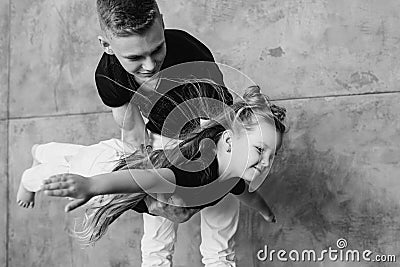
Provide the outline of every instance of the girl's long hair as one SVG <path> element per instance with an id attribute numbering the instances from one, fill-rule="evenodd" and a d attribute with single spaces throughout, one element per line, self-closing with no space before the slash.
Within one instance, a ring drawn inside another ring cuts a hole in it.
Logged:
<path id="1" fill-rule="evenodd" d="M 282 134 L 286 131 L 286 127 L 283 123 L 286 111 L 285 109 L 271 104 L 267 97 L 262 94 L 259 86 L 252 86 L 247 89 L 242 97 L 237 97 L 232 106 L 221 105 L 219 108 L 209 106 L 206 102 L 202 102 L 202 111 L 199 113 L 207 114 L 210 119 L 203 125 L 186 134 L 181 142 L 171 149 L 159 150 L 155 150 L 149 153 L 138 150 L 126 157 L 121 159 L 113 171 L 132 169 L 140 169 L 165 168 L 171 166 L 175 166 L 205 157 L 212 160 L 216 154 L 216 145 L 222 134 L 225 130 L 231 130 L 235 132 L 251 129 L 254 125 L 258 124 L 260 119 L 270 122 L 275 124 L 276 130 Z M 149 194 L 144 193 L 107 195 L 97 197 L 86 211 L 84 220 L 81 231 L 74 230 L 74 235 L 85 244 L 92 244 L 100 239 L 106 232 L 110 224 L 111 224 L 126 211 L 134 208 L 138 202 L 142 201 Z M 192 81 L 188 83 L 192 90 L 195 90 L 202 86 L 212 86 L 221 96 L 226 94 L 226 88 L 207 81 Z M 201 182 L 207 183 L 207 179 L 213 179 L 205 172 Z M 207 170 L 205 164 L 203 170 Z M 206 142 L 208 140 L 213 142 Z"/>

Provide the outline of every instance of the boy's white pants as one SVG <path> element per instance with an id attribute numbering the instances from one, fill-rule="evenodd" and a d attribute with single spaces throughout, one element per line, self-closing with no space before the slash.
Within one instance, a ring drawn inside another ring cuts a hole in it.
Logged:
<path id="1" fill-rule="evenodd" d="M 236 266 L 235 261 L 234 241 L 233 237 L 237 229 L 239 217 L 239 201 L 231 195 L 228 195 L 215 206 L 208 207 L 200 211 L 201 221 L 201 235 L 202 241 L 200 247 L 200 251 L 202 255 L 202 261 L 206 267 L 215 267 Z M 142 256 L 142 267 L 155 266 L 172 266 L 172 256 L 176 239 L 178 224 L 172 222 L 162 217 L 143 214 L 144 226 L 144 234 L 141 242 Z M 176 141 L 154 134 L 152 134 L 153 145 L 154 149 L 163 148 L 176 144 Z"/>

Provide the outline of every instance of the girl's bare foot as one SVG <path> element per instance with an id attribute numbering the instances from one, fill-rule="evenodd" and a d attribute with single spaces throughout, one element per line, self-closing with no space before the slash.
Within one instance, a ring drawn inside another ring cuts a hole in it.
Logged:
<path id="1" fill-rule="evenodd" d="M 35 197 L 35 192 L 31 192 L 26 189 L 25 188 L 22 184 L 21 180 L 17 194 L 17 204 L 22 207 L 25 208 L 32 208 L 34 207 Z M 39 144 L 35 144 L 32 146 L 31 153 L 33 161 L 32 163 L 32 167 L 34 167 L 40 164 L 40 163 L 36 158 L 36 150 Z"/>
<path id="2" fill-rule="evenodd" d="M 17 204 L 22 207 L 25 208 L 33 208 L 34 206 L 35 197 L 35 193 L 27 190 L 23 187 L 22 183 L 21 182 L 17 193 Z"/>

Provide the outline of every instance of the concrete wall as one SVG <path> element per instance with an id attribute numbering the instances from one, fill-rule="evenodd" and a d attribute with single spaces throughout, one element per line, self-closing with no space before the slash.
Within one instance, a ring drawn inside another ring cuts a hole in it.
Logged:
<path id="1" fill-rule="evenodd" d="M 293 0 L 239 0 L 199 1 L 159 0 L 167 27 L 187 30 L 207 44 L 219 62 L 238 69 L 262 87 L 265 93 L 288 109 L 290 130 L 270 176 L 260 189 L 277 214 L 278 224 L 266 224 L 254 211 L 242 207 L 237 240 L 238 266 L 293 266 L 291 262 L 257 260 L 256 253 L 266 245 L 271 249 L 314 249 L 318 252 L 329 247 L 335 249 L 338 238 L 346 238 L 349 249 L 370 250 L 377 254 L 393 254 L 400 258 L 400 197 L 398 193 L 400 189 L 400 92 L 399 87 L 400 53 L 400 3 L 395 0 Z M 142 217 L 133 213 L 123 217 L 96 247 L 84 251 L 67 233 L 77 215 L 65 215 L 62 209 L 64 200 L 54 201 L 39 195 L 35 209 L 29 212 L 16 207 L 15 198 L 20 175 L 31 164 L 29 150 L 34 143 L 56 141 L 90 144 L 119 134 L 110 114 L 98 98 L 93 80 L 93 73 L 101 53 L 96 38 L 98 30 L 93 1 L 0 0 L 0 63 L 0 202 L 0 232 L 1 236 L 0 266 L 139 266 Z M 200 242 L 199 217 L 180 227 L 175 256 L 175 266 L 201 266 L 198 248 Z M 377 266 L 377 263 L 349 263 L 327 260 L 322 263 L 300 263 L 295 266 Z M 244 82 L 227 71 L 227 84 L 240 87 Z M 378 266 L 396 266 L 387 263 Z"/>

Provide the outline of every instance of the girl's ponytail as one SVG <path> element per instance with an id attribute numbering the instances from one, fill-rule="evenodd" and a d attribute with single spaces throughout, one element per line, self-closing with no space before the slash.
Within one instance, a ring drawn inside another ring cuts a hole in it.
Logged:
<path id="1" fill-rule="evenodd" d="M 276 129 L 281 133 L 285 133 L 286 129 L 286 125 L 284 124 L 284 120 L 286 116 L 286 109 L 271 103 L 268 97 L 262 93 L 259 86 L 249 86 L 246 90 L 242 98 L 237 100 L 233 105 L 233 108 L 236 114 L 235 119 L 239 119 L 240 122 L 245 125 L 249 122 L 253 121 L 253 116 L 258 116 L 263 117 L 266 119 L 273 119 L 275 124 Z"/>
<path id="2" fill-rule="evenodd" d="M 111 195 L 99 196 L 99 204 L 92 204 L 92 206 L 86 210 L 84 220 L 82 224 L 82 230 L 76 230 L 76 226 L 73 231 L 73 235 L 84 245 L 89 245 L 93 244 L 101 238 L 107 231 L 109 226 L 120 216 L 127 211 L 134 208 L 146 195 L 145 193 L 140 193 L 136 194 L 129 194 Z"/>
<path id="3" fill-rule="evenodd" d="M 145 193 L 139 193 L 135 194 L 123 194 L 103 195 L 92 198 L 89 203 L 90 207 L 85 212 L 85 217 L 82 224 L 82 229 L 78 230 L 74 226 L 73 235 L 85 245 L 89 245 L 94 243 L 100 239 L 107 231 L 108 227 L 120 216 L 125 212 L 133 208 L 148 195 Z M 139 169 L 151 168 L 151 159 L 155 160 L 160 151 L 155 151 L 148 155 L 143 152 L 138 150 L 127 157 L 120 160 L 118 165 L 114 169 L 113 171 L 132 168 Z"/>

